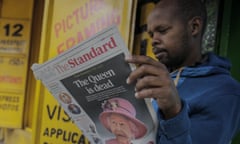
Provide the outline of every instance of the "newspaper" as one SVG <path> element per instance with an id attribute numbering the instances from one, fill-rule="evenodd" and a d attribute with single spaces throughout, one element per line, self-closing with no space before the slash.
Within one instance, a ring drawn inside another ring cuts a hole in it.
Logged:
<path id="1" fill-rule="evenodd" d="M 112 26 L 98 33 L 94 36 L 61 54 L 58 56 L 42 64 L 33 64 L 32 69 L 36 78 L 42 82 L 43 84 L 55 98 L 83 133 L 87 137 L 91 144 L 118 144 L 118 140 L 128 141 L 132 144 L 155 144 L 156 128 L 156 118 L 152 109 L 150 99 L 136 99 L 134 96 L 134 84 L 129 85 L 125 82 L 129 74 L 135 67 L 135 66 L 125 62 L 124 57 L 130 54 L 116 26 Z"/>

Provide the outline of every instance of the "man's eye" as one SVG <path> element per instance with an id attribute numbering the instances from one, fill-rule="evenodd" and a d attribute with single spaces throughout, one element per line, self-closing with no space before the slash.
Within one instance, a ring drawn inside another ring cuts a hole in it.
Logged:
<path id="1" fill-rule="evenodd" d="M 159 33 L 164 34 L 166 33 L 168 29 L 166 28 L 164 29 L 159 29 L 158 31 Z"/>

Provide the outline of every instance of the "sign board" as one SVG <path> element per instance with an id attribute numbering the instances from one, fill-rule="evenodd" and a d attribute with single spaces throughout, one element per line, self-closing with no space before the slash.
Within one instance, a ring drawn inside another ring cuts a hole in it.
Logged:
<path id="1" fill-rule="evenodd" d="M 25 92 L 27 75 L 28 63 L 29 44 L 30 38 L 30 20 L 14 18 L 0 18 L 0 68 L 1 66 L 0 75 L 0 127 L 20 128 L 22 125 L 23 112 L 24 104 Z"/>

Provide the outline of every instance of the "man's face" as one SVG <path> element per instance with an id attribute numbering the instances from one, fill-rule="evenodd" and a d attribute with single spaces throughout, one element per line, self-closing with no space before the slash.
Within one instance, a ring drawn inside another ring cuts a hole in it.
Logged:
<path id="1" fill-rule="evenodd" d="M 165 7 L 161 6 L 158 6 L 158 8 L 154 9 L 152 13 L 149 16 L 147 22 L 148 28 L 147 26 L 148 32 L 152 40 L 153 52 L 158 60 L 170 68 L 178 68 L 184 65 L 185 62 L 187 58 L 190 53 L 191 49 L 189 45 L 189 34 L 186 26 L 183 21 L 181 21 L 178 15 L 174 6 L 169 6 Z"/>
<path id="2" fill-rule="evenodd" d="M 125 117 L 119 114 L 111 114 L 109 118 L 110 126 L 111 131 L 116 137 L 120 138 L 131 139 L 133 135 L 131 131 L 131 129 L 129 123 L 129 119 L 128 119 Z"/>

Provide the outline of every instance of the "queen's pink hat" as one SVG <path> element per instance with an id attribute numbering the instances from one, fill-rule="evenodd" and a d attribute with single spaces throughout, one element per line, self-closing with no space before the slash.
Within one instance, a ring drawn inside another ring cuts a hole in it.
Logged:
<path id="1" fill-rule="evenodd" d="M 113 113 L 120 114 L 130 119 L 135 125 L 137 129 L 134 133 L 135 137 L 135 139 L 138 139 L 142 137 L 146 134 L 147 130 L 147 129 L 144 123 L 137 119 L 136 118 L 136 111 L 132 104 L 128 101 L 124 99 L 120 98 L 114 98 L 104 101 L 104 103 L 102 105 L 103 111 L 99 116 L 100 122 L 110 131 L 111 131 L 107 121 L 107 117 L 111 114 Z"/>

